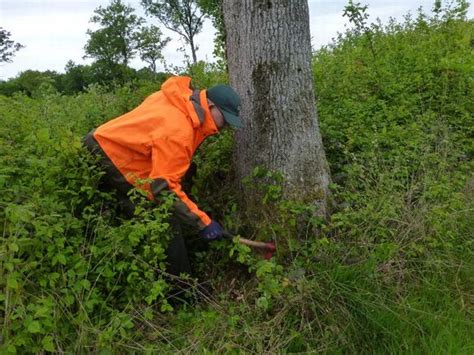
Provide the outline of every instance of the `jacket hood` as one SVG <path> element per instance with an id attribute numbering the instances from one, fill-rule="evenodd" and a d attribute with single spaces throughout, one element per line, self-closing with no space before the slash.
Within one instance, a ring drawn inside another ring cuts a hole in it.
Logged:
<path id="1" fill-rule="evenodd" d="M 171 77 L 162 84 L 161 90 L 170 102 L 190 118 L 194 130 L 199 132 L 204 137 L 211 135 L 216 134 L 218 131 L 209 109 L 205 90 L 201 90 L 196 97 L 198 104 L 202 110 L 200 119 L 196 111 L 196 107 L 190 99 L 193 94 L 193 90 L 190 88 L 191 78 L 189 77 Z M 202 115 L 204 115 L 204 119 L 202 119 Z"/>
<path id="2" fill-rule="evenodd" d="M 161 90 L 170 102 L 190 118 L 193 126 L 193 128 L 198 128 L 201 123 L 189 98 L 191 97 L 192 91 L 190 88 L 191 78 L 187 77 L 171 77 L 162 84 Z"/>

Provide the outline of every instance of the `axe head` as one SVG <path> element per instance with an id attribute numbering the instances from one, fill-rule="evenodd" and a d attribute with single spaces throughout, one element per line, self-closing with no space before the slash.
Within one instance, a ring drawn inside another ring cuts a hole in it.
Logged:
<path id="1" fill-rule="evenodd" d="M 275 250 L 276 252 L 276 247 L 274 242 L 269 242 L 264 244 L 266 244 L 266 249 L 264 252 L 263 257 L 265 260 L 269 260 L 274 254 Z"/>

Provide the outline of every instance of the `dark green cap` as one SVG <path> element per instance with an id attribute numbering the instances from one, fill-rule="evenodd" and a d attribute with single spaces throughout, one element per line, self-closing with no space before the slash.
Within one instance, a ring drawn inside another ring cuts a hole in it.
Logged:
<path id="1" fill-rule="evenodd" d="M 210 100 L 219 108 L 223 115 L 225 120 L 229 125 L 240 128 L 244 127 L 243 123 L 239 117 L 239 113 L 241 101 L 238 95 L 230 86 L 221 84 L 211 88 L 206 91 L 208 100 Z"/>

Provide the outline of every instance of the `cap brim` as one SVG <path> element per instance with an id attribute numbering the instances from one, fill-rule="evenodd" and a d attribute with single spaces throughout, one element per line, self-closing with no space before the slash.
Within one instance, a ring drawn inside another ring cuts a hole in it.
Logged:
<path id="1" fill-rule="evenodd" d="M 226 122 L 230 125 L 237 128 L 243 128 L 244 126 L 244 125 L 239 117 L 229 112 L 222 110 L 222 113 Z"/>

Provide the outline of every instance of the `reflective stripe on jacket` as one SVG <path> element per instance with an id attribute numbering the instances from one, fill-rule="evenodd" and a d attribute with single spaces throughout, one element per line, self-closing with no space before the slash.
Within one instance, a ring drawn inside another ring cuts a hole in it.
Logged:
<path id="1" fill-rule="evenodd" d="M 210 223 L 211 219 L 192 202 L 181 188 L 181 179 L 189 168 L 194 153 L 197 148 L 206 137 L 218 132 L 207 103 L 206 90 L 192 92 L 189 77 L 172 77 L 163 83 L 160 90 L 147 97 L 143 103 L 133 110 L 100 126 L 94 131 L 93 136 L 108 157 L 129 183 L 147 191 L 149 199 L 156 199 L 162 190 L 168 189 L 174 192 L 179 198 L 175 206 L 176 212 L 184 221 L 201 229 Z"/>

